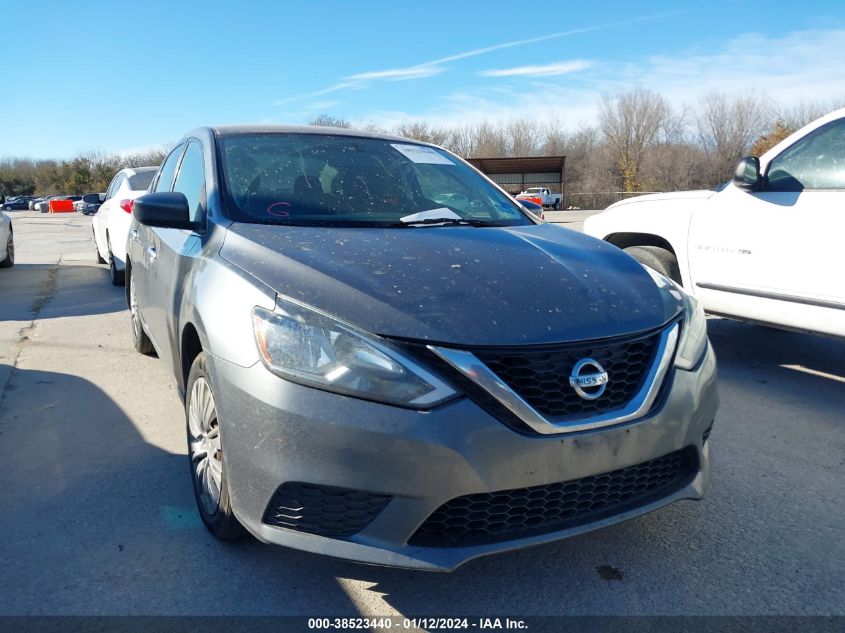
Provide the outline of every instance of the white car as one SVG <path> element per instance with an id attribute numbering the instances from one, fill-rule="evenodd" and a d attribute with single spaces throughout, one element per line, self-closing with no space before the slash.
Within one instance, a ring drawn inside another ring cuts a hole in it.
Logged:
<path id="1" fill-rule="evenodd" d="M 0 210 L 0 268 L 7 268 L 13 266 L 14 262 L 14 246 L 12 224 L 10 216 Z M 5 202 L 5 196 L 0 196 L 0 206 Z"/>
<path id="2" fill-rule="evenodd" d="M 702 303 L 705 310 L 713 314 L 785 328 L 845 337 L 845 249 L 842 244 L 845 227 L 845 108 L 828 114 L 799 130 L 758 158 L 743 158 L 732 181 L 714 191 L 697 191 L 647 195 L 619 202 L 585 221 L 584 231 L 626 250 L 639 261 L 673 279 Z"/>
<path id="3" fill-rule="evenodd" d="M 97 262 L 109 264 L 112 283 L 117 286 L 123 286 L 126 257 L 126 245 L 134 201 L 138 197 L 146 193 L 158 167 L 154 166 L 125 168 L 116 174 L 110 184 L 105 195 L 105 200 L 92 220 Z"/>

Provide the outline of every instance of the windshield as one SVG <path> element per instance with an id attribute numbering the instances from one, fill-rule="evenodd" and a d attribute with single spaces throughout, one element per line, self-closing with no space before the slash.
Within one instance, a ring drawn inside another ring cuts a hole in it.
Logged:
<path id="1" fill-rule="evenodd" d="M 346 226 L 393 226 L 411 223 L 416 218 L 425 218 L 430 225 L 438 218 L 467 220 L 476 225 L 510 226 L 532 223 L 511 199 L 476 173 L 473 169 L 444 151 L 426 146 L 378 139 L 312 134 L 269 133 L 223 136 L 220 140 L 223 172 L 232 219 L 240 222 Z"/>
<path id="2" fill-rule="evenodd" d="M 528 193 L 539 193 L 543 190 L 540 188 L 529 188 L 525 191 Z"/>

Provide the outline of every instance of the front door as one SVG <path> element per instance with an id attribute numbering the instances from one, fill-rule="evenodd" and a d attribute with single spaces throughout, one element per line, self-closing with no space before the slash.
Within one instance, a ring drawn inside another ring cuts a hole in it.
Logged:
<path id="1" fill-rule="evenodd" d="M 731 313 L 725 305 L 766 301 L 769 309 L 781 308 L 790 312 L 808 311 L 803 306 L 845 310 L 845 252 L 841 245 L 845 229 L 845 118 L 822 126 L 794 143 L 763 167 L 765 171 L 760 191 L 747 193 L 730 184 L 694 214 L 690 230 L 690 267 L 696 293 L 709 309 Z M 840 316 L 845 321 L 845 311 Z"/>

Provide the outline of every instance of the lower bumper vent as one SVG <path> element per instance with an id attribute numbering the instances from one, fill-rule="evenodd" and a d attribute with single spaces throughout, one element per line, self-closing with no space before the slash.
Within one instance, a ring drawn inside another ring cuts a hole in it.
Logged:
<path id="1" fill-rule="evenodd" d="M 408 542 L 413 545 L 439 547 L 456 547 L 486 544 L 552 532 L 599 520 L 637 507 L 673 493 L 690 483 L 699 469 L 696 450 L 690 447 L 655 459 L 607 473 L 564 482 L 526 488 L 469 495 L 451 500 L 434 512 L 418 529 Z"/>
<path id="2" fill-rule="evenodd" d="M 263 520 L 265 524 L 333 538 L 348 537 L 362 530 L 382 511 L 392 498 L 391 496 L 350 489 L 297 482 L 287 482 L 277 489 L 266 509 Z"/>

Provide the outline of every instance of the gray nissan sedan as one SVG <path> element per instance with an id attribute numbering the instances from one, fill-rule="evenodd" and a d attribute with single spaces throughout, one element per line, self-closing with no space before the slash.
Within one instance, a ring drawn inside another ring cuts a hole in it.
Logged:
<path id="1" fill-rule="evenodd" d="M 468 163 L 441 148 L 405 139 L 330 128 L 257 126 L 202 128 L 190 132 L 162 163 L 148 193 L 135 201 L 127 249 L 126 282 L 134 345 L 139 352 L 159 354 L 184 398 L 191 475 L 200 518 L 216 537 L 233 540 L 247 531 L 262 541 L 368 563 L 448 571 L 475 557 L 567 537 L 652 511 L 676 500 L 702 498 L 710 476 L 708 439 L 717 409 L 716 364 L 700 306 L 673 283 L 607 243 L 539 221 Z"/>

